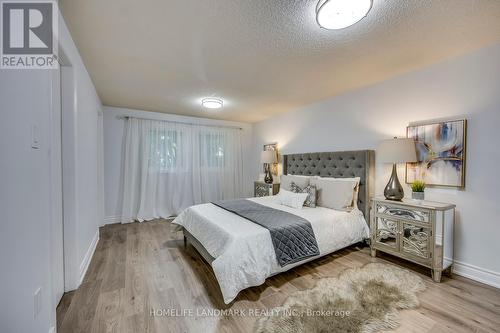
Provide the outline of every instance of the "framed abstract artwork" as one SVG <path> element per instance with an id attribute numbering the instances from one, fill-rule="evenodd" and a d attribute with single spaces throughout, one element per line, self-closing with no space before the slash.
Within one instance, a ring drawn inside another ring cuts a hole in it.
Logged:
<path id="1" fill-rule="evenodd" d="M 466 130 L 467 122 L 465 119 L 455 120 L 414 124 L 407 127 L 407 137 L 415 139 L 416 145 L 417 157 L 418 163 L 406 163 L 406 183 L 411 183 L 415 180 L 423 180 L 427 185 L 434 186 L 440 186 L 464 188 L 465 183 L 466 141 Z"/>

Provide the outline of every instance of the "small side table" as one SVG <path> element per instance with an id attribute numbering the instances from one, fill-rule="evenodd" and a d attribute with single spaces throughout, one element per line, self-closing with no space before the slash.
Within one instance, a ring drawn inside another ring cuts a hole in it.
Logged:
<path id="1" fill-rule="evenodd" d="M 451 274 L 454 258 L 454 239 L 455 205 L 453 204 L 407 199 L 400 201 L 394 201 L 388 200 L 383 197 L 377 197 L 372 199 L 370 224 L 371 236 L 371 255 L 375 257 L 377 251 L 382 251 L 430 268 L 432 273 L 432 277 L 435 282 L 440 282 L 442 272 L 446 270 Z"/>
<path id="2" fill-rule="evenodd" d="M 254 197 L 271 196 L 277 194 L 279 191 L 280 184 L 276 183 L 268 184 L 262 181 L 255 181 L 254 184 Z"/>

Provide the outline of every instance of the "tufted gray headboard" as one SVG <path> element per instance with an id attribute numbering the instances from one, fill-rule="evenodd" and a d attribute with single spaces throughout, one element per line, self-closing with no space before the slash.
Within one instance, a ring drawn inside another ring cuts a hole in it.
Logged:
<path id="1" fill-rule="evenodd" d="M 283 155 L 283 174 L 329 177 L 342 178 L 361 177 L 358 199 L 358 208 L 362 211 L 365 216 L 365 220 L 369 222 L 370 197 L 372 197 L 374 192 L 374 150 L 361 150 L 357 151 L 330 152 L 295 154 Z"/>

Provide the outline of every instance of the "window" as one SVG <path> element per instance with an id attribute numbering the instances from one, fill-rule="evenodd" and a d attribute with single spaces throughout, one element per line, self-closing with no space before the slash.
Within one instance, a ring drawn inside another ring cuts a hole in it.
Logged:
<path id="1" fill-rule="evenodd" d="M 123 162 L 123 191 L 122 220 L 129 221 L 140 219 L 147 219 L 158 216 L 164 217 L 178 214 L 184 209 L 192 205 L 220 200 L 242 197 L 244 192 L 241 134 L 240 130 L 236 129 L 133 118 L 128 118 L 125 129 L 125 154 Z"/>
<path id="2" fill-rule="evenodd" d="M 227 136 L 222 133 L 199 133 L 200 153 L 200 159 L 201 167 L 216 168 L 221 168 L 226 166 L 226 160 L 225 152 L 227 148 Z"/>
<path id="3" fill-rule="evenodd" d="M 183 133 L 179 131 L 174 130 L 152 129 L 150 133 L 150 153 L 149 166 L 154 170 L 158 170 L 165 172 L 171 171 L 182 168 L 184 163 L 181 154 L 181 152 Z"/>
<path id="4" fill-rule="evenodd" d="M 228 134 L 219 130 L 197 130 L 189 128 L 164 128 L 160 127 L 149 130 L 149 141 L 148 143 L 150 151 L 149 158 L 149 169 L 153 172 L 157 171 L 164 172 L 181 172 L 185 171 L 191 167 L 191 160 L 197 167 L 213 170 L 226 168 L 230 162 L 228 154 L 231 148 L 231 144 Z M 194 160 L 192 154 L 197 154 L 199 161 Z"/>

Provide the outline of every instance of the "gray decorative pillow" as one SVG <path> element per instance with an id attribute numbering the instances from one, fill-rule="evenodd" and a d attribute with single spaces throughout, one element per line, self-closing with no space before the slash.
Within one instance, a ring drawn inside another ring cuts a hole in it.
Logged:
<path id="1" fill-rule="evenodd" d="M 290 184 L 290 188 L 291 192 L 298 193 L 307 193 L 308 195 L 304 203 L 304 206 L 314 208 L 316 207 L 317 193 L 317 189 L 315 185 L 307 185 L 306 187 L 302 188 L 296 184 L 292 181 Z"/>

